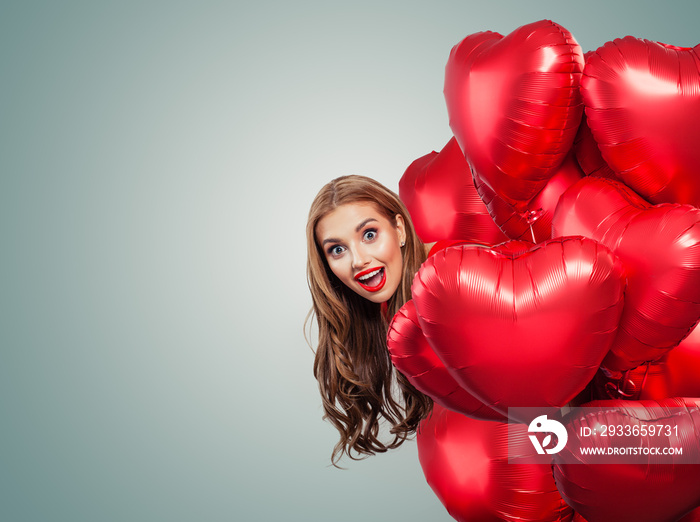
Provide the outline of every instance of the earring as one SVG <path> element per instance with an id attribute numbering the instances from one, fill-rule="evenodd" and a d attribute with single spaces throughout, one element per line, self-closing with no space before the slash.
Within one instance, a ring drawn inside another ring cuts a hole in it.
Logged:
<path id="1" fill-rule="evenodd" d="M 402 241 L 400 245 L 402 247 L 406 246 L 405 245 L 405 241 Z"/>

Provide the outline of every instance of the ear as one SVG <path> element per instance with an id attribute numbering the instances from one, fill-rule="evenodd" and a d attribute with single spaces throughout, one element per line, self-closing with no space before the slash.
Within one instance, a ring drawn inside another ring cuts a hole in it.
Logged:
<path id="1" fill-rule="evenodd" d="M 402 215 L 396 214 L 395 218 L 396 224 L 396 228 L 398 235 L 399 243 L 401 244 L 405 243 L 406 239 L 406 228 L 404 219 Z"/>

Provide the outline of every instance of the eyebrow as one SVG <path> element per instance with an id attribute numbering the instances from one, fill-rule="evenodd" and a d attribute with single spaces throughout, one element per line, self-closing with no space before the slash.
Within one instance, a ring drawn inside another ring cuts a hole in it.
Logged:
<path id="1" fill-rule="evenodd" d="M 366 219 L 362 222 L 356 227 L 355 231 L 358 232 L 366 225 L 371 222 L 376 221 L 378 221 L 374 218 L 369 218 L 367 219 Z"/>
<path id="2" fill-rule="evenodd" d="M 355 231 L 358 232 L 369 223 L 378 221 L 377 219 L 373 218 L 368 218 L 363 221 L 356 227 Z M 324 246 L 328 243 L 337 243 L 341 242 L 341 240 L 336 238 L 328 238 L 323 240 L 322 245 Z"/>

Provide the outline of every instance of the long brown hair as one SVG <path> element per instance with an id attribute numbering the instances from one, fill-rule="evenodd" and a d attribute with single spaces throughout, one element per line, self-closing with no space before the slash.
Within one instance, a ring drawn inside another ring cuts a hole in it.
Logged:
<path id="1" fill-rule="evenodd" d="M 340 431 L 340 440 L 333 450 L 332 459 L 334 466 L 343 453 L 356 460 L 352 453 L 367 456 L 399 446 L 417 427 L 419 422 L 431 411 L 432 400 L 419 392 L 392 365 L 386 343 L 388 321 L 411 296 L 411 284 L 414 276 L 426 256 L 423 244 L 416 234 L 408 212 L 396 194 L 371 178 L 353 175 L 335 179 L 323 187 L 312 203 L 307 224 L 307 278 L 314 305 L 309 316 L 315 315 L 318 324 L 319 342 L 315 355 L 314 374 L 319 383 L 326 418 Z M 387 303 L 386 317 L 382 312 L 381 306 L 360 296 L 348 288 L 333 274 L 316 239 L 316 226 L 321 219 L 340 205 L 358 202 L 371 202 L 391 222 L 396 226 L 396 214 L 403 216 L 406 232 L 406 243 L 403 249 L 403 265 L 402 278 L 397 290 Z M 385 444 L 379 438 L 380 422 L 382 418 L 390 423 L 393 440 Z M 402 401 L 395 398 L 394 378 L 398 384 Z"/>

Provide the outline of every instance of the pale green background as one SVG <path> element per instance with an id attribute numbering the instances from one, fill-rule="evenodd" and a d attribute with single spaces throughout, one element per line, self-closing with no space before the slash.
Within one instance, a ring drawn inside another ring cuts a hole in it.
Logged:
<path id="1" fill-rule="evenodd" d="M 0 9 L 0 226 L 2 255 L 0 291 L 0 521 L 450 521 L 424 481 L 413 442 L 396 451 L 336 470 L 327 465 L 337 433 L 321 419 L 320 401 L 312 371 L 312 353 L 303 340 L 302 325 L 310 303 L 305 278 L 304 224 L 311 198 L 326 181 L 341 174 L 359 173 L 375 177 L 395 189 L 405 167 L 415 158 L 444 145 L 450 137 L 442 95 L 443 68 L 451 47 L 469 33 L 488 29 L 505 33 L 525 23 L 548 17 L 570 29 L 586 51 L 627 34 L 689 47 L 700 42 L 698 2 L 433 2 L 283 2 L 2 2 Z"/>

